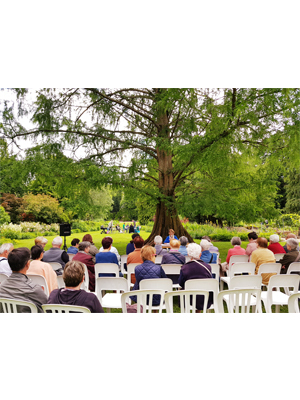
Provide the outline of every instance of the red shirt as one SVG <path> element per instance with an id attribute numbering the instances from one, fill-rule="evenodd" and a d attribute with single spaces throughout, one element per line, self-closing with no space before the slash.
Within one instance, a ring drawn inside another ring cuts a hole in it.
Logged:
<path id="1" fill-rule="evenodd" d="M 268 247 L 268 249 L 272 251 L 274 254 L 285 253 L 286 253 L 286 252 L 282 245 L 281 246 L 279 242 L 275 243 L 271 243 Z"/>

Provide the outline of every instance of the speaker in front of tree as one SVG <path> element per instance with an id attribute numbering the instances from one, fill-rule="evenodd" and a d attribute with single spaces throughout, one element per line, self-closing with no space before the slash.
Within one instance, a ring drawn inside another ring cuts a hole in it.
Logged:
<path id="1" fill-rule="evenodd" d="M 60 224 L 60 236 L 70 236 L 71 234 L 71 225 L 67 223 L 63 223 L 65 224 Z"/>

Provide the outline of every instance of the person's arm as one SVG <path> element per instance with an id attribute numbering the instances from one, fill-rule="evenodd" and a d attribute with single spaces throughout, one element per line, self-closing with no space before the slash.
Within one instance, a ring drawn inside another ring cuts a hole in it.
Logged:
<path id="1" fill-rule="evenodd" d="M 170 241 L 170 239 L 168 235 L 164 242 L 165 243 L 169 243 Z"/>
<path id="2" fill-rule="evenodd" d="M 226 260 L 226 261 L 229 266 L 229 263 L 231 255 L 230 249 L 229 248 Z"/>
<path id="3" fill-rule="evenodd" d="M 27 297 L 29 301 L 31 301 L 35 304 L 41 308 L 41 305 L 46 304 L 47 304 L 48 297 L 46 295 L 41 286 L 37 285 L 35 285 L 33 289 L 30 293 L 27 293 Z M 37 311 L 42 312 L 40 309 Z"/>
<path id="4" fill-rule="evenodd" d="M 184 290 L 185 280 L 183 273 L 181 268 L 178 280 L 178 283 Z"/>
<path id="5" fill-rule="evenodd" d="M 160 268 L 160 272 L 161 278 L 167 278 L 167 274 L 166 276 L 165 272 L 161 266 Z"/>

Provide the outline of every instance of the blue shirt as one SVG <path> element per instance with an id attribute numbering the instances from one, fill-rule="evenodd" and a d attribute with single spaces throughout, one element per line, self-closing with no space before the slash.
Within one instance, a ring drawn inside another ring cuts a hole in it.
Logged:
<path id="1" fill-rule="evenodd" d="M 118 265 L 118 260 L 116 254 L 111 252 L 100 252 L 96 254 L 96 263 L 114 263 Z M 99 277 L 113 277 L 116 275 L 109 273 L 102 273 L 104 274 L 99 274 Z M 119 271 L 119 276 L 123 277 L 121 276 L 123 276 Z"/>
<path id="2" fill-rule="evenodd" d="M 170 243 L 170 236 L 167 236 L 167 237 L 164 242 L 165 243 Z M 174 239 L 177 239 L 178 240 L 177 236 L 175 235 L 174 234 Z"/>
<path id="3" fill-rule="evenodd" d="M 182 246 L 182 244 L 179 248 L 179 251 L 182 255 L 187 256 L 188 255 L 186 246 Z"/>
<path id="4" fill-rule="evenodd" d="M 72 254 L 77 254 L 78 250 L 79 249 L 74 246 L 72 246 L 67 249 L 67 253 Z"/>
<path id="5" fill-rule="evenodd" d="M 204 250 L 206 251 L 202 251 L 202 253 L 200 259 L 206 263 L 216 263 L 218 255 L 215 253 L 210 253 L 209 250 Z M 212 261 L 210 261 L 212 256 L 213 256 Z"/>

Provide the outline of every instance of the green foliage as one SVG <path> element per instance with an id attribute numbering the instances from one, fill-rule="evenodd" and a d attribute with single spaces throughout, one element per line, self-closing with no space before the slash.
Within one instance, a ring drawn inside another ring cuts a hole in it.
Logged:
<path id="1" fill-rule="evenodd" d="M 36 221 L 48 224 L 50 223 L 61 222 L 63 219 L 63 208 L 59 204 L 58 200 L 48 195 L 40 194 L 36 195 L 32 194 L 28 194 L 23 197 L 24 201 L 24 212 L 28 214 L 32 214 Z"/>
<path id="2" fill-rule="evenodd" d="M 11 222 L 10 221 L 10 217 L 9 214 L 5 211 L 4 207 L 0 206 L 0 225 L 7 223 Z"/>
<path id="3" fill-rule="evenodd" d="M 286 202 L 285 211 L 288 213 L 298 213 L 300 209 L 300 174 L 299 170 L 293 169 L 289 171 L 288 170 L 285 178 L 286 184 Z"/>
<path id="4" fill-rule="evenodd" d="M 300 227 L 300 215 L 298 214 L 283 214 L 278 218 L 276 222 L 281 226 Z"/>
<path id="5" fill-rule="evenodd" d="M 1 199 L 1 205 L 9 215 L 12 223 L 16 223 L 20 221 L 21 221 L 21 215 L 23 211 L 23 207 L 24 201 L 23 199 L 18 197 L 13 194 L 7 193 L 3 193 Z"/>

